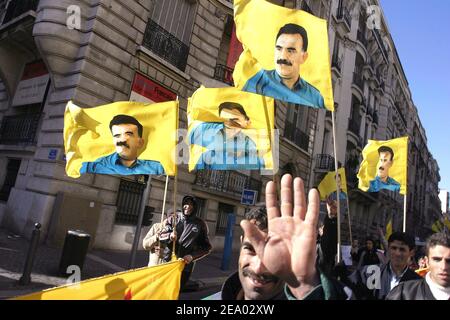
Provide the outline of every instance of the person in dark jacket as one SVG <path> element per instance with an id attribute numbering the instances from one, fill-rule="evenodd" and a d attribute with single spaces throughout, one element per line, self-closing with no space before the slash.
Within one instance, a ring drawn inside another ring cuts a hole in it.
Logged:
<path id="1" fill-rule="evenodd" d="M 408 281 L 401 283 L 390 292 L 386 298 L 388 300 L 450 300 L 450 236 L 444 233 L 435 233 L 427 240 L 426 247 L 426 258 L 429 265 L 429 271 L 424 278 Z"/>
<path id="2" fill-rule="evenodd" d="M 321 255 L 319 253 L 319 261 L 321 269 L 328 274 L 331 274 L 333 269 L 335 266 L 337 250 L 337 201 L 332 199 L 331 197 L 328 197 L 326 201 L 327 209 L 327 214 L 324 218 L 323 223 L 323 233 L 319 240 L 320 251 Z"/>
<path id="3" fill-rule="evenodd" d="M 388 238 L 388 253 L 389 259 L 387 264 L 369 265 L 357 270 L 350 276 L 357 299 L 366 300 L 384 300 L 389 292 L 400 283 L 410 280 L 419 279 L 421 277 L 408 267 L 408 261 L 410 256 L 414 254 L 415 242 L 413 238 L 407 234 L 402 232 L 395 232 Z"/>
<path id="4" fill-rule="evenodd" d="M 183 290 L 194 268 L 195 262 L 209 254 L 213 248 L 208 237 L 208 229 L 206 223 L 200 218 L 196 216 L 198 209 L 198 205 L 194 196 L 185 196 L 182 201 L 182 212 L 178 212 L 174 215 L 168 218 L 166 233 L 170 233 L 169 237 L 170 241 L 175 241 L 175 253 L 178 258 L 182 258 L 186 264 L 181 277 L 180 289 Z M 166 262 L 170 262 L 172 254 L 173 242 L 169 242 L 164 252 L 163 259 Z"/>

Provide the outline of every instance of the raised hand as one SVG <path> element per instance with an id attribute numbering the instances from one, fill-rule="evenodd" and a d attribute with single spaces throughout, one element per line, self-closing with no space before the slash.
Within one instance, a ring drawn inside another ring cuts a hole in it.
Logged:
<path id="1" fill-rule="evenodd" d="M 316 260 L 316 242 L 317 232 L 316 228 L 319 214 L 319 193 L 314 189 L 309 192 L 308 205 L 306 204 L 303 181 L 297 177 L 292 184 L 292 178 L 289 174 L 283 176 L 281 182 L 281 207 L 279 208 L 277 202 L 276 188 L 273 182 L 269 182 L 266 187 L 266 204 L 268 216 L 268 234 L 263 233 L 253 224 L 245 220 L 240 223 L 247 237 L 254 247 L 256 252 L 268 270 L 285 281 L 299 299 L 319 283 L 318 276 L 315 266 Z M 292 202 L 292 195 L 295 196 Z"/>

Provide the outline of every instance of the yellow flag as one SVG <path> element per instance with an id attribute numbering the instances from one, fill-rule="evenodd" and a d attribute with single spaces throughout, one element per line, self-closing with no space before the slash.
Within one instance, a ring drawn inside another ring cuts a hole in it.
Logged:
<path id="1" fill-rule="evenodd" d="M 388 223 L 386 227 L 386 233 L 385 237 L 386 241 L 388 240 L 391 235 L 393 231 L 393 225 L 392 218 L 391 218 Z"/>
<path id="2" fill-rule="evenodd" d="M 159 174 L 176 175 L 175 149 L 177 141 L 178 113 L 178 102 L 174 101 L 152 104 L 123 101 L 92 108 L 81 108 L 69 101 L 66 107 L 64 118 L 64 141 L 66 156 L 66 172 L 68 176 L 76 178 L 82 173 L 116 174 L 120 175 L 141 174 Z"/>
<path id="3" fill-rule="evenodd" d="M 432 231 L 436 233 L 441 232 L 443 230 L 444 226 L 440 220 L 436 220 L 434 224 L 432 226 Z"/>
<path id="4" fill-rule="evenodd" d="M 188 118 L 188 141 L 190 149 L 189 171 L 206 169 L 217 170 L 273 170 L 272 148 L 271 144 L 274 125 L 274 103 L 273 99 L 254 94 L 246 93 L 232 87 L 228 88 L 213 89 L 200 87 L 189 100 L 187 112 Z"/>
<path id="5" fill-rule="evenodd" d="M 358 173 L 359 185 L 359 189 L 368 192 L 378 192 L 382 189 L 390 190 L 405 195 L 407 191 L 407 165 L 408 143 L 408 137 L 404 137 L 386 141 L 381 141 L 369 140 L 362 153 L 363 159 Z"/>
<path id="6" fill-rule="evenodd" d="M 327 21 L 316 17 L 304 11 L 290 9 L 275 5 L 263 0 L 234 0 L 234 17 L 236 25 L 236 34 L 244 49 L 234 69 L 233 77 L 236 87 L 242 90 L 260 94 L 284 101 L 315 108 L 325 108 L 329 110 L 334 110 L 334 103 L 332 87 L 328 37 Z"/>
<path id="7" fill-rule="evenodd" d="M 179 295 L 181 274 L 185 264 L 181 259 L 174 262 L 122 272 L 93 279 L 89 279 L 78 283 L 49 289 L 35 293 L 10 299 L 13 300 L 177 300 Z"/>
<path id="8" fill-rule="evenodd" d="M 320 195 L 321 200 L 325 200 L 331 194 L 333 194 L 337 192 L 335 176 L 335 171 L 330 171 L 332 172 L 328 172 L 319 185 L 318 188 Z M 347 191 L 347 184 L 346 179 L 345 168 L 338 168 L 338 184 L 340 184 L 340 199 L 345 200 L 348 194 Z"/>

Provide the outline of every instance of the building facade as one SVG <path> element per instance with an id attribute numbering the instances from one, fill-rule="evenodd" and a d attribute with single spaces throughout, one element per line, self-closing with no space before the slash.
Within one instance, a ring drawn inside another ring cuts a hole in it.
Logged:
<path id="1" fill-rule="evenodd" d="M 134 237 L 138 207 L 144 186 L 139 177 L 130 178 L 88 174 L 74 180 L 66 176 L 63 134 L 65 104 L 70 100 L 82 107 L 92 107 L 122 100 L 164 101 L 178 99 L 180 103 L 180 128 L 186 128 L 186 101 L 199 86 L 224 87 L 232 85 L 233 67 L 242 49 L 235 36 L 232 0 L 95 0 L 82 2 L 38 0 L 10 1 L 2 0 L 0 7 L 0 225 L 28 238 L 35 222 L 42 223 L 43 240 L 60 244 L 67 228 L 84 229 L 91 233 L 93 246 L 99 248 L 130 249 Z M 414 221 L 429 221 L 437 202 L 438 167 L 426 147 L 426 137 L 409 91 L 407 82 L 383 15 L 380 30 L 367 28 L 366 8 L 357 1 L 328 0 L 300 1 L 274 1 L 270 2 L 290 8 L 302 9 L 328 20 L 337 126 L 338 162 L 347 169 L 350 192 L 350 218 L 354 235 L 360 238 L 375 230 L 374 226 L 384 226 L 389 216 L 394 216 L 397 229 L 402 225 L 403 198 L 395 194 L 381 193 L 376 196 L 358 191 L 356 177 L 362 149 L 368 139 L 382 140 L 407 135 L 411 137 L 408 198 L 408 230 L 416 232 Z M 303 178 L 306 186 L 314 187 L 326 171 L 334 169 L 334 159 L 331 114 L 322 110 L 303 108 L 276 102 L 276 127 L 279 133 L 280 174 L 288 172 Z M 264 201 L 264 185 L 273 176 L 263 176 L 253 171 L 208 171 L 188 172 L 187 165 L 180 165 L 177 178 L 177 208 L 184 194 L 194 194 L 200 201 L 200 215 L 207 223 L 215 249 L 222 248 L 228 213 L 237 215 L 234 231 L 234 249 L 238 248 L 240 230 L 239 223 L 248 207 L 239 203 L 243 189 L 258 190 L 258 201 Z M 153 221 L 160 221 L 166 177 L 153 176 L 146 213 L 154 212 Z M 166 208 L 173 207 L 174 180 L 170 178 Z M 149 225 L 142 230 L 143 237 Z"/>

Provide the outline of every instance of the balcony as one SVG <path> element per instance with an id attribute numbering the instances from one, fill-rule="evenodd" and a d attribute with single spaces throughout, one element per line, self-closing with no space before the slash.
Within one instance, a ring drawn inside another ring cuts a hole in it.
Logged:
<path id="1" fill-rule="evenodd" d="M 316 157 L 315 169 L 317 170 L 329 171 L 333 171 L 335 167 L 335 159 L 333 156 L 326 154 L 317 154 Z"/>
<path id="2" fill-rule="evenodd" d="M 227 66 L 221 64 L 217 64 L 215 68 L 214 79 L 218 80 L 231 86 L 235 86 L 234 85 L 233 77 L 232 77 L 234 69 L 231 68 Z"/>
<path id="3" fill-rule="evenodd" d="M 5 116 L 2 121 L 0 129 L 0 144 L 9 145 L 19 144 L 24 145 L 32 145 L 36 144 L 36 134 L 38 127 L 41 114 L 36 113 L 34 114 L 30 114 L 10 116 Z"/>
<path id="4" fill-rule="evenodd" d="M 332 68 L 335 68 L 338 73 L 341 74 L 342 66 L 342 59 L 340 59 L 337 55 L 333 55 L 332 60 Z"/>
<path id="5" fill-rule="evenodd" d="M 383 41 L 383 40 L 379 32 L 379 31 L 375 28 L 372 30 L 377 43 L 379 47 L 386 62 L 387 64 L 388 62 L 388 53 Z"/>
<path id="6" fill-rule="evenodd" d="M 373 123 L 377 125 L 379 124 L 378 114 L 376 110 L 373 112 Z"/>
<path id="7" fill-rule="evenodd" d="M 36 11 L 39 1 L 40 0 L 16 0 L 14 1 L 10 1 L 6 8 L 6 12 L 4 16 L 3 20 L 0 24 L 0 25 L 5 24 L 13 20 L 23 14 L 29 11 Z M 0 16 L 1 18 L 1 13 Z"/>
<path id="8" fill-rule="evenodd" d="M 184 71 L 186 67 L 189 51 L 189 47 L 173 35 L 153 21 L 149 19 L 145 32 L 143 42 L 143 46 L 147 48 L 157 55 L 175 66 L 182 71 Z"/>
<path id="9" fill-rule="evenodd" d="M 347 32 L 347 33 L 350 32 L 351 28 L 351 15 L 348 9 L 343 5 L 343 1 L 341 0 L 339 2 L 338 10 L 337 8 L 336 20 L 339 22 L 343 21 L 346 25 L 348 31 Z"/>
<path id="10" fill-rule="evenodd" d="M 285 126 L 284 137 L 288 139 L 302 149 L 306 151 L 308 151 L 309 143 L 309 135 L 299 129 L 291 123 L 286 121 Z"/>
<path id="11" fill-rule="evenodd" d="M 357 40 L 365 47 L 367 47 L 367 40 L 364 34 L 361 30 L 358 30 L 357 33 Z"/>
<path id="12" fill-rule="evenodd" d="M 354 134 L 359 138 L 360 136 L 360 121 L 357 121 L 351 118 L 349 120 L 348 130 Z"/>
<path id="13" fill-rule="evenodd" d="M 248 176 L 235 171 L 207 170 L 200 170 L 196 172 L 196 176 L 194 184 L 203 188 L 220 192 L 223 192 L 240 198 L 244 189 L 249 189 L 258 191 L 258 195 L 257 200 L 259 201 L 260 194 L 261 192 L 262 182 Z"/>
<path id="14" fill-rule="evenodd" d="M 353 83 L 360 89 L 361 93 L 361 95 L 364 91 L 364 83 L 361 72 L 360 72 L 355 69 L 356 70 L 353 74 Z"/>

